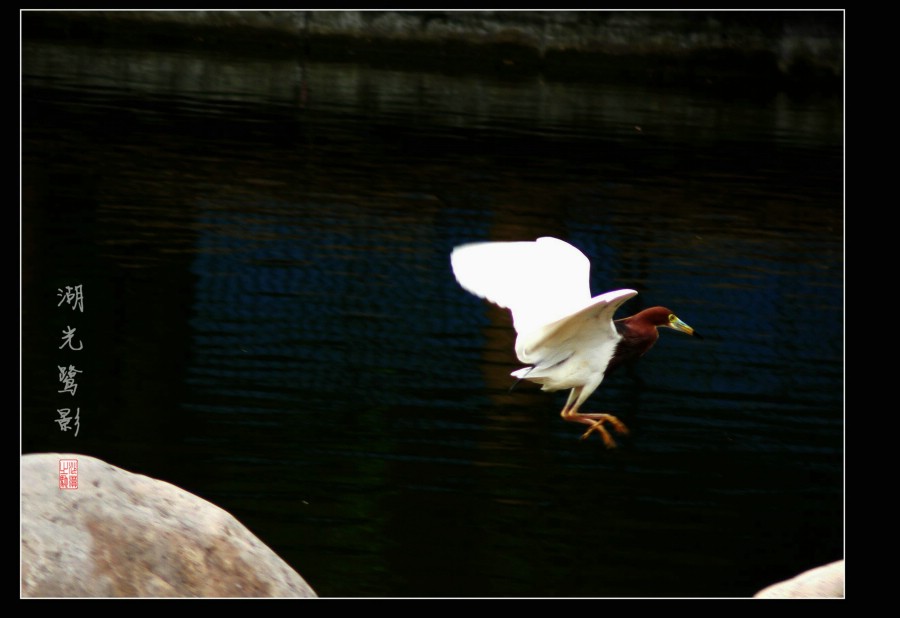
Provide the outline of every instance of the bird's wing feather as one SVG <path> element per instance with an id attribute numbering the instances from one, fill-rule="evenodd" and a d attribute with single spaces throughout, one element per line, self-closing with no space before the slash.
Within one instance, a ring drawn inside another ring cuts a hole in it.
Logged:
<path id="1" fill-rule="evenodd" d="M 531 332 L 556 321 L 590 302 L 589 261 L 578 249 L 561 240 L 549 237 L 543 237 L 531 242 L 492 242 L 467 244 L 456 247 L 451 255 L 451 263 L 455 277 L 462 287 L 475 295 L 511 310 L 515 329 L 520 334 Z"/>
<path id="2" fill-rule="evenodd" d="M 613 323 L 614 312 L 626 301 L 638 294 L 635 290 L 621 289 L 600 295 L 590 300 L 588 304 L 570 315 L 525 334 L 520 334 L 516 342 L 516 354 L 522 362 L 546 365 L 549 359 L 563 358 L 574 353 L 576 346 L 580 349 L 589 349 L 617 339 L 618 334 Z"/>

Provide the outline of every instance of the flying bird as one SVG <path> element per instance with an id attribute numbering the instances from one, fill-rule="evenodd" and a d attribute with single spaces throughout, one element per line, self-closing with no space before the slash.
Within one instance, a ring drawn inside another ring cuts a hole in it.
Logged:
<path id="1" fill-rule="evenodd" d="M 618 434 L 627 435 L 628 429 L 617 417 L 608 413 L 580 413 L 579 408 L 597 388 L 608 373 L 643 356 L 658 341 L 658 327 L 666 327 L 699 337 L 693 330 L 666 307 L 651 307 L 625 319 L 613 320 L 614 313 L 623 303 L 638 294 L 635 290 L 621 289 L 591 297 L 589 281 L 590 262 L 584 254 L 572 245 L 553 237 L 540 237 L 536 241 L 516 242 L 480 242 L 457 246 L 451 253 L 451 267 L 459 284 L 473 294 L 510 310 L 517 335 L 515 350 L 518 359 L 529 366 L 513 371 L 511 376 L 541 384 L 544 391 L 572 389 L 560 415 L 564 420 L 588 425 L 582 440 L 596 431 L 609 449 L 617 445 L 605 425 L 609 425 Z"/>

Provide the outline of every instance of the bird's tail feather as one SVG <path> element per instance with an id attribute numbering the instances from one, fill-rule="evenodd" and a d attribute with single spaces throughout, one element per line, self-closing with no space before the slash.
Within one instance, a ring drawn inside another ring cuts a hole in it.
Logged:
<path id="1" fill-rule="evenodd" d="M 530 372 L 535 368 L 533 367 L 526 367 L 515 371 L 511 373 L 512 376 L 517 378 L 516 380 L 510 388 L 509 391 L 510 392 L 524 379 L 525 379 Z"/>

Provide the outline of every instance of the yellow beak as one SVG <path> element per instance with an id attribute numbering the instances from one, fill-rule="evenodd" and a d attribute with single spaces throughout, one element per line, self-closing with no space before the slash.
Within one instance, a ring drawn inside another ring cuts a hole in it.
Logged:
<path id="1" fill-rule="evenodd" d="M 694 331 L 694 329 L 679 319 L 677 317 L 673 316 L 674 319 L 669 322 L 667 326 L 675 330 L 697 337 L 698 339 L 702 339 L 702 337 Z"/>

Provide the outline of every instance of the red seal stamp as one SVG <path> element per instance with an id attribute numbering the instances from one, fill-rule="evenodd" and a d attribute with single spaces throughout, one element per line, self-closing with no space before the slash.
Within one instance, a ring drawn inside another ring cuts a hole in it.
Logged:
<path id="1" fill-rule="evenodd" d="M 78 489 L 78 459 L 59 459 L 59 489 Z"/>

